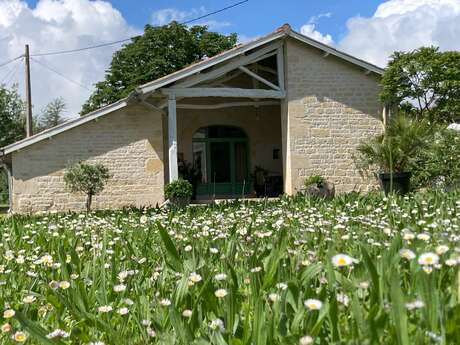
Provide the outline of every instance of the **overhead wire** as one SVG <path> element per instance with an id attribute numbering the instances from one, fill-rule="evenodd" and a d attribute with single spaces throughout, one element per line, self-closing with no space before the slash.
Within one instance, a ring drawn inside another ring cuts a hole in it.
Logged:
<path id="1" fill-rule="evenodd" d="M 3 79 L 0 83 L 0 85 L 3 85 L 8 86 L 11 82 L 16 76 L 20 65 L 21 65 L 21 62 L 19 60 L 16 64 Z"/>
<path id="2" fill-rule="evenodd" d="M 129 41 L 140 36 L 133 36 L 128 38 L 127 38 L 105 43 L 84 47 L 66 50 L 46 52 L 31 54 L 31 57 L 58 55 L 74 53 L 88 50 L 93 49 L 101 48 Z M 248 2 L 250 0 L 243 0 L 212 12 L 207 13 L 203 15 L 180 23 L 184 25 L 189 24 L 216 14 L 220 13 Z"/>
<path id="3" fill-rule="evenodd" d="M 87 90 L 87 91 L 91 91 L 91 89 L 84 85 L 66 76 L 57 70 L 42 62 L 37 59 L 35 59 L 32 57 L 31 56 L 31 60 L 36 63 L 40 65 L 46 69 L 58 75 L 62 78 L 78 86 Z"/>
<path id="4" fill-rule="evenodd" d="M 127 38 L 105 43 L 98 44 L 90 46 L 66 50 L 54 51 L 31 54 L 30 57 L 31 61 L 40 65 L 44 68 L 58 75 L 62 78 L 88 91 L 92 90 L 84 85 L 68 77 L 56 69 L 43 62 L 38 59 L 34 59 L 34 57 L 50 56 L 74 53 L 94 49 L 101 48 L 118 44 L 129 41 L 140 36 L 133 36 L 128 38 Z M 248 2 L 250 0 L 242 0 L 227 6 L 192 19 L 179 23 L 183 25 L 189 24 L 208 17 L 228 10 Z M 17 73 L 19 64 L 18 64 L 6 74 L 4 79 L 0 83 L 1 85 L 8 78 L 8 84 Z M 0 68 L 5 66 L 24 57 L 24 55 L 21 55 L 7 61 L 0 63 Z"/>
<path id="5" fill-rule="evenodd" d="M 18 56 L 14 58 L 9 60 L 2 63 L 0 63 L 0 68 L 1 68 L 15 61 L 24 57 L 24 55 L 19 55 L 21 56 Z"/>
<path id="6" fill-rule="evenodd" d="M 183 25 L 198 21 L 198 20 L 203 19 L 212 15 L 220 13 L 232 8 L 236 7 L 245 3 L 249 1 L 250 0 L 243 0 L 233 4 L 217 10 L 206 14 L 201 16 L 187 21 L 181 22 Z"/>

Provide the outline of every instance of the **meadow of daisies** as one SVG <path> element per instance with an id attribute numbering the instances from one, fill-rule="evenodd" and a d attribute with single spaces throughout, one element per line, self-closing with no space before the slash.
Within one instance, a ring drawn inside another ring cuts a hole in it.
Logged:
<path id="1" fill-rule="evenodd" d="M 246 204 L 235 203 L 210 207 L 191 207 L 181 211 L 133 210 L 85 214 L 53 214 L 37 217 L 5 217 L 0 220 L 0 264 L 1 344 L 194 344 L 198 345 L 325 344 L 460 344 L 460 193 L 426 192 L 405 197 L 385 197 L 380 194 L 342 196 L 330 201 L 286 197 L 278 201 Z"/>

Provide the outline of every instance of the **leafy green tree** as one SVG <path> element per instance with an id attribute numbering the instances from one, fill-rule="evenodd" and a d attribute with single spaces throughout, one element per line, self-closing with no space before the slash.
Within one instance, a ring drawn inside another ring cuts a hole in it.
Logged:
<path id="1" fill-rule="evenodd" d="M 452 129 L 447 129 L 445 125 L 436 125 L 429 128 L 431 129 L 426 139 L 427 143 L 422 149 L 418 151 L 414 157 L 411 167 L 412 175 L 412 183 L 416 188 L 431 187 L 446 187 L 455 186 L 460 187 L 460 133 Z"/>
<path id="2" fill-rule="evenodd" d="M 8 145 L 25 137 L 24 115 L 24 104 L 19 95 L 17 88 L 8 89 L 1 85 L 0 86 L 0 147 Z"/>
<path id="3" fill-rule="evenodd" d="M 382 79 L 382 87 L 381 100 L 386 103 L 397 107 L 417 119 L 426 119 L 432 122 L 452 122 L 460 117 L 460 52 L 456 51 L 440 52 L 438 48 L 432 47 L 423 47 L 411 52 L 394 52 Z"/>
<path id="4" fill-rule="evenodd" d="M 9 195 L 8 188 L 8 183 L 7 174 L 5 170 L 4 169 L 0 169 L 0 206 L 8 204 Z"/>
<path id="5" fill-rule="evenodd" d="M 103 164 L 88 164 L 80 162 L 69 167 L 64 174 L 64 180 L 67 187 L 72 193 L 85 193 L 87 197 L 86 202 L 86 209 L 88 213 L 91 210 L 92 198 L 103 190 L 110 176 L 108 169 Z"/>
<path id="6" fill-rule="evenodd" d="M 155 27 L 150 25 L 145 26 L 143 35 L 133 38 L 131 42 L 115 53 L 105 76 L 105 80 L 97 83 L 95 91 L 83 106 L 81 113 L 82 115 L 127 96 L 138 86 L 176 71 L 190 64 L 215 55 L 234 46 L 237 40 L 236 34 L 224 35 L 214 32 L 210 32 L 206 26 L 198 26 L 188 27 L 173 21 L 169 25 Z"/>
<path id="7" fill-rule="evenodd" d="M 24 104 L 18 92 L 17 87 L 13 87 L 12 89 L 8 89 L 2 85 L 0 85 L 0 148 L 22 139 L 25 137 L 25 126 L 23 114 L 24 114 Z M 0 168 L 0 204 L 7 203 L 8 197 L 8 181 L 6 172 Z"/>
<path id="8" fill-rule="evenodd" d="M 66 109 L 66 105 L 62 97 L 58 97 L 47 104 L 40 115 L 36 121 L 36 127 L 35 133 L 58 125 L 65 121 L 62 115 Z"/>

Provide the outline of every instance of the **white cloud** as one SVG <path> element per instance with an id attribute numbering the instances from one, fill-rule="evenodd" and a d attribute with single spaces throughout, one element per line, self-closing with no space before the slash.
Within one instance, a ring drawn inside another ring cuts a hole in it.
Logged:
<path id="1" fill-rule="evenodd" d="M 68 50 L 112 41 L 131 36 L 140 33 L 134 28 L 129 26 L 119 11 L 113 8 L 109 1 L 95 0 L 39 0 L 34 8 L 29 7 L 24 0 L 0 0 L 0 63 L 22 54 L 26 43 L 30 45 L 31 54 L 52 51 Z M 109 64 L 113 53 L 120 45 L 71 54 L 35 58 L 61 73 L 67 77 L 91 88 L 94 83 L 103 79 L 105 71 Z M 68 106 L 68 116 L 77 116 L 82 104 L 90 95 L 89 91 L 69 82 L 32 61 L 32 94 L 35 114 L 39 112 L 43 106 L 56 97 L 63 96 Z M 21 91 L 23 87 L 23 67 L 19 66 L 17 76 L 10 81 L 18 81 Z M 14 70 L 16 64 L 12 64 L 0 70 L 0 82 L 9 70 Z"/>
<path id="2" fill-rule="evenodd" d="M 330 34 L 325 34 L 325 35 L 320 32 L 316 30 L 316 25 L 321 18 L 330 18 L 332 15 L 331 11 L 326 13 L 321 13 L 315 16 L 310 17 L 307 23 L 303 25 L 300 29 L 301 34 L 328 45 L 333 45 L 334 42 Z"/>
<path id="3" fill-rule="evenodd" d="M 390 0 L 379 5 L 373 16 L 369 18 L 359 17 L 354 17 L 348 20 L 347 25 L 348 32 L 338 45 L 338 48 L 369 61 L 382 66 L 386 65 L 389 56 L 396 50 L 408 51 L 423 46 L 437 45 L 443 50 L 451 50 L 460 49 L 460 0 Z"/>
<path id="4" fill-rule="evenodd" d="M 324 35 L 320 32 L 316 30 L 316 25 L 312 23 L 310 24 L 306 24 L 301 27 L 300 32 L 304 35 L 309 37 L 315 40 L 323 43 L 328 45 L 332 45 L 334 42 L 331 36 L 332 35 L 326 34 Z"/>
<path id="5" fill-rule="evenodd" d="M 310 17 L 308 23 L 318 23 L 318 21 L 322 18 L 330 18 L 332 16 L 332 12 L 327 12 L 325 13 L 321 13 L 317 15 Z"/>
<path id="6" fill-rule="evenodd" d="M 460 0 L 388 0 L 379 5 L 372 17 L 364 17 L 358 16 L 350 18 L 347 22 L 347 31 L 339 42 L 334 42 L 331 36 L 320 32 L 316 30 L 316 24 L 321 17 L 331 17 L 330 13 L 322 14 L 311 17 L 307 23 L 301 27 L 301 33 L 324 43 L 336 46 L 339 49 L 378 65 L 385 66 L 391 54 L 395 51 L 409 51 L 424 46 L 439 46 L 441 50 L 460 50 Z"/>
<path id="7" fill-rule="evenodd" d="M 169 23 L 172 21 L 182 22 L 188 17 L 192 15 L 196 14 L 196 9 L 192 11 L 181 11 L 177 9 L 173 8 L 166 8 L 153 12 L 152 17 L 152 24 L 161 26 Z"/>
<path id="8" fill-rule="evenodd" d="M 175 8 L 166 8 L 153 12 L 152 17 L 152 24 L 161 26 L 162 25 L 166 25 L 172 21 L 183 22 L 205 15 L 209 13 L 204 6 L 197 8 L 193 8 L 187 11 L 182 11 Z M 207 20 L 204 17 L 203 19 L 189 24 L 192 25 L 206 25 L 211 30 L 218 30 L 231 25 L 230 23 L 225 21 Z"/>

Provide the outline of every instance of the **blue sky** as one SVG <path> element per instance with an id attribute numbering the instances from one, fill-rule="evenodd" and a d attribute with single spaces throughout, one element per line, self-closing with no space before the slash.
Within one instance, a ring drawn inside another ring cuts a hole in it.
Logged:
<path id="1" fill-rule="evenodd" d="M 286 22 L 305 35 L 384 68 L 393 51 L 408 51 L 424 46 L 437 46 L 444 50 L 460 50 L 460 0 L 250 0 L 242 5 L 197 22 L 210 24 L 210 29 L 224 33 L 236 32 L 243 41 L 268 33 Z M 23 54 L 25 44 L 29 44 L 32 53 L 71 50 L 117 40 L 139 34 L 145 24 L 167 24 L 171 19 L 188 20 L 238 2 L 237 0 L 37 0 L 0 0 L 0 64 Z M 32 76 L 34 111 L 39 111 L 43 106 L 56 97 L 63 97 L 68 106 L 68 117 L 77 116 L 82 104 L 90 96 L 96 83 L 104 78 L 104 74 L 118 45 L 73 54 L 38 57 L 40 64 L 32 60 Z M 0 68 L 0 81 L 10 87 L 16 84 L 23 91 L 24 70 L 19 61 Z M 52 72 L 50 68 L 61 73 Z"/>
<path id="2" fill-rule="evenodd" d="M 275 0 L 250 0 L 245 4 L 206 19 L 229 23 L 229 25 L 216 30 L 226 33 L 233 32 L 250 37 L 264 34 L 287 22 L 297 30 L 312 17 L 329 12 L 331 17 L 320 18 L 317 24 L 319 31 L 330 34 L 336 40 L 342 38 L 346 32 L 346 22 L 350 17 L 359 16 L 371 16 L 382 1 L 372 0 L 287 0 L 283 1 Z M 227 0 L 223 1 L 203 0 L 198 1 L 164 0 L 155 1 L 151 0 L 115 0 L 109 2 L 121 12 L 129 24 L 142 28 L 144 24 L 152 23 L 152 13 L 165 8 L 173 8 L 180 11 L 190 11 L 203 7 L 206 11 L 210 12 L 239 1 Z M 28 0 L 29 6 L 34 7 L 39 0 Z"/>
<path id="3" fill-rule="evenodd" d="M 236 32 L 250 37 L 266 33 L 286 22 L 298 29 L 312 17 L 324 13 L 331 13 L 331 17 L 319 19 L 318 27 L 321 31 L 329 33 L 336 39 L 345 33 L 345 24 L 347 19 L 358 14 L 366 16 L 372 15 L 380 1 L 372 0 L 287 0 L 283 1 L 275 0 L 250 0 L 249 2 L 209 18 L 231 24 L 220 30 L 230 32 Z M 162 8 L 174 8 L 185 11 L 203 6 L 206 10 L 211 11 L 236 2 L 228 0 L 224 1 L 212 1 L 208 0 L 198 1 L 164 1 L 135 0 L 137 6 L 133 6 L 134 1 L 119 0 L 112 2 L 115 7 L 123 12 L 128 21 L 140 26 L 151 21 L 151 13 Z"/>

